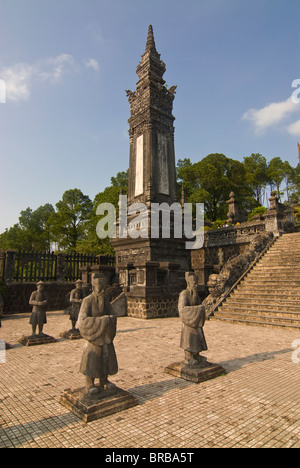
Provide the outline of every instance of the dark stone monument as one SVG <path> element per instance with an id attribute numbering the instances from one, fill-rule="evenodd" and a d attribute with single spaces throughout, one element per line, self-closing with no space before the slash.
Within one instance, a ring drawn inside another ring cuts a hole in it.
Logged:
<path id="1" fill-rule="evenodd" d="M 68 313 L 72 324 L 72 328 L 65 332 L 61 333 L 60 337 L 72 340 L 83 338 L 82 337 L 78 328 L 76 328 L 76 322 L 77 322 L 81 304 L 85 296 L 85 292 L 83 288 L 83 281 L 79 279 L 75 282 L 76 288 L 71 291 L 70 296 L 70 300 L 71 306 L 67 309 L 66 313 Z"/>
<path id="2" fill-rule="evenodd" d="M 47 297 L 44 290 L 44 282 L 41 281 L 37 283 L 37 290 L 32 293 L 30 297 L 29 304 L 33 306 L 32 313 L 30 319 L 30 323 L 32 327 L 32 334 L 28 336 L 24 336 L 18 341 L 22 344 L 26 346 L 30 346 L 51 343 L 57 340 L 51 336 L 44 334 L 43 331 L 44 326 L 47 322 L 46 313 L 46 309 L 48 301 Z M 38 333 L 36 333 L 37 329 L 38 327 Z"/>
<path id="3" fill-rule="evenodd" d="M 187 289 L 181 292 L 178 304 L 179 315 L 182 322 L 182 326 L 180 346 L 184 351 L 185 358 L 185 362 L 178 362 L 171 364 L 165 368 L 165 372 L 174 376 L 197 383 L 211 379 L 224 374 L 225 370 L 220 365 L 208 362 L 206 358 L 199 353 L 208 350 L 207 345 L 203 330 L 205 322 L 205 308 L 201 303 L 197 290 L 197 275 L 192 272 L 186 272 Z"/>
<path id="4" fill-rule="evenodd" d="M 83 421 L 87 422 L 104 417 L 110 414 L 121 411 L 127 408 L 137 405 L 138 401 L 130 393 L 119 388 L 108 380 L 108 376 L 115 375 L 118 371 L 118 364 L 113 341 L 116 334 L 117 322 L 117 317 L 108 299 L 105 295 L 106 277 L 102 274 L 95 274 L 92 281 L 93 291 L 90 295 L 83 299 L 79 314 L 78 321 L 80 333 L 87 342 L 83 352 L 80 368 L 80 372 L 85 376 L 86 384 L 85 388 L 71 389 L 66 389 L 60 397 L 60 403 L 80 417 Z M 94 383 L 96 379 L 99 379 L 99 384 Z"/>
<path id="5" fill-rule="evenodd" d="M 174 140 L 174 131 L 172 109 L 176 86 L 167 89 L 163 77 L 166 67 L 156 49 L 152 28 L 150 24 L 145 51 L 137 68 L 138 81 L 135 92 L 127 90 L 127 94 L 130 105 L 129 131 L 130 147 L 128 199 L 126 208 L 135 204 L 142 204 L 147 207 L 147 212 L 137 220 L 136 215 L 128 213 L 128 225 L 137 231 L 144 229 L 144 234 L 134 238 L 128 231 L 123 237 L 119 222 L 117 225 L 117 236 L 111 241 L 116 257 L 116 271 L 120 278 L 120 282 L 127 299 L 127 310 L 128 316 L 144 318 L 158 318 L 178 315 L 177 306 L 178 297 L 184 283 L 184 274 L 190 267 L 190 251 L 185 249 L 185 239 L 176 237 L 174 233 L 175 211 L 174 206 L 181 208 L 177 200 Z M 151 235 L 155 223 L 149 214 L 154 203 L 160 206 L 160 212 L 156 222 L 156 236 Z M 169 238 L 162 234 L 162 227 L 166 225 L 164 216 L 169 217 L 170 233 Z M 182 224 L 182 211 L 180 220 Z"/>

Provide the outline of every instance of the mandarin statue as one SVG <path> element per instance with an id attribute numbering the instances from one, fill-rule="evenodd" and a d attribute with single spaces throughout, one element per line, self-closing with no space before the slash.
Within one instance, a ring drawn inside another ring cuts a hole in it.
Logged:
<path id="1" fill-rule="evenodd" d="M 37 284 L 37 290 L 32 293 L 30 297 L 29 304 L 33 306 L 32 313 L 30 319 L 30 323 L 32 327 L 32 337 L 36 337 L 36 336 L 40 337 L 47 336 L 43 332 L 43 326 L 47 323 L 46 314 L 46 308 L 48 301 L 46 294 L 44 290 L 44 282 L 40 281 Z M 36 333 L 36 329 L 38 326 L 38 336 Z"/>
<path id="2" fill-rule="evenodd" d="M 112 390 L 115 386 L 108 381 L 108 376 L 118 373 L 118 366 L 117 359 L 113 342 L 116 334 L 117 318 L 108 299 L 104 294 L 104 289 L 106 285 L 106 278 L 100 274 L 95 274 L 92 279 L 92 293 L 83 299 L 80 310 L 78 320 L 78 325 L 81 335 L 86 341 L 80 365 L 80 372 L 86 377 L 86 392 L 90 395 L 95 395 L 105 390 Z M 99 379 L 99 385 L 95 386 L 95 379 Z"/>
<path id="3" fill-rule="evenodd" d="M 70 296 L 70 300 L 71 306 L 69 310 L 70 319 L 72 324 L 72 330 L 75 331 L 76 329 L 76 323 L 78 319 L 80 308 L 85 295 L 83 288 L 83 281 L 80 279 L 78 279 L 75 284 L 76 288 L 71 291 Z"/>
<path id="4" fill-rule="evenodd" d="M 205 321 L 205 307 L 201 303 L 197 290 L 197 285 L 198 279 L 196 274 L 192 272 L 186 272 L 185 277 L 187 284 L 187 288 L 180 293 L 178 304 L 178 310 L 182 325 L 180 346 L 184 351 L 186 364 L 190 367 L 200 367 L 208 365 L 205 357 L 200 355 L 199 353 L 208 349 L 203 330 L 203 328 Z"/>

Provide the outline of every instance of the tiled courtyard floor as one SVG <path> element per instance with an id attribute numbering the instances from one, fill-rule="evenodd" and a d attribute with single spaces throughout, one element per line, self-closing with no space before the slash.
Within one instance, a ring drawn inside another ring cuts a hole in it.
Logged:
<path id="1" fill-rule="evenodd" d="M 59 338 L 60 333 L 70 328 L 69 318 L 61 311 L 48 313 L 44 332 L 59 339 L 56 343 L 30 347 L 21 346 L 18 341 L 23 334 L 30 334 L 29 314 L 9 316 L 4 319 L 0 331 L 0 338 L 11 344 L 13 348 L 6 351 L 6 363 L 0 363 L 0 448 L 45 447 L 153 448 L 254 447 L 300 447 L 300 364 L 294 363 L 291 356 L 297 357 L 297 351 L 292 346 L 293 341 L 300 338 L 300 331 L 254 327 L 224 323 L 212 320 L 207 322 L 204 329 L 209 349 L 205 354 L 209 361 L 221 364 L 228 373 L 224 376 L 199 384 L 195 384 L 164 374 L 164 368 L 170 363 L 182 360 L 183 354 L 179 347 L 179 341 L 181 324 L 179 318 L 144 320 L 125 317 L 118 318 L 118 332 L 115 342 L 120 371 L 110 379 L 120 387 L 131 392 L 139 401 L 139 405 L 108 417 L 86 424 L 58 403 L 61 392 L 68 387 L 76 388 L 84 385 L 84 378 L 78 371 L 84 340 L 70 341 Z"/>

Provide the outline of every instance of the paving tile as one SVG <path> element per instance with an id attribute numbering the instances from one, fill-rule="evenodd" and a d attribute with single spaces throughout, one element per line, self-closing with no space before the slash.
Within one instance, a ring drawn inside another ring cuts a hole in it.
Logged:
<path id="1" fill-rule="evenodd" d="M 78 372 L 84 341 L 69 341 L 58 337 L 68 326 L 69 319 L 60 311 L 50 313 L 44 332 L 58 338 L 58 342 L 29 348 L 20 345 L 17 340 L 29 331 L 29 313 L 5 317 L 0 330 L 0 338 L 11 344 L 12 348 L 6 352 L 6 363 L 0 364 L 0 448 L 26 447 L 39 448 L 53 447 L 152 448 L 249 447 L 300 448 L 300 364 L 292 363 L 292 342 L 300 336 L 294 330 L 272 329 L 218 322 L 210 319 L 204 329 L 209 350 L 205 353 L 209 361 L 221 364 L 227 371 L 226 375 L 200 384 L 196 384 L 172 377 L 163 371 L 168 364 L 184 359 L 179 346 L 181 324 L 179 318 L 146 320 L 124 317 L 118 318 L 118 331 L 115 344 L 119 365 L 119 372 L 110 379 L 123 389 L 131 392 L 139 401 L 139 405 L 103 419 L 86 424 L 59 404 L 60 393 L 67 387 L 76 388 L 84 385 L 84 377 Z"/>

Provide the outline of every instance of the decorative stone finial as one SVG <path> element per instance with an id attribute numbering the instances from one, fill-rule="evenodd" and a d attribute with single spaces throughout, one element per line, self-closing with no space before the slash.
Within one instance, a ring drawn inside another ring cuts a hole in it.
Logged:
<path id="1" fill-rule="evenodd" d="M 148 34 L 146 46 L 146 51 L 150 51 L 152 49 L 156 50 L 156 48 L 154 38 L 152 25 L 149 25 L 148 32 Z"/>

